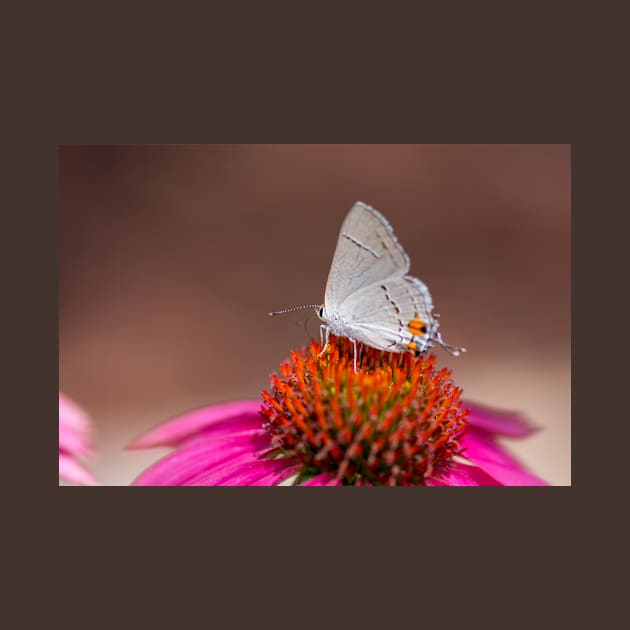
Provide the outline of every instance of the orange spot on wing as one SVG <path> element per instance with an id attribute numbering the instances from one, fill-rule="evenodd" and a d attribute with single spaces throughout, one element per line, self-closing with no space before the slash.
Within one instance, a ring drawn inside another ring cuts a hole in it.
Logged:
<path id="1" fill-rule="evenodd" d="M 421 335 L 426 333 L 426 324 L 421 320 L 416 318 L 411 320 L 408 324 L 408 328 L 410 332 L 414 335 Z"/>
<path id="2" fill-rule="evenodd" d="M 409 342 L 407 345 L 407 346 L 410 350 L 414 351 L 417 349 L 417 345 L 413 342 Z"/>

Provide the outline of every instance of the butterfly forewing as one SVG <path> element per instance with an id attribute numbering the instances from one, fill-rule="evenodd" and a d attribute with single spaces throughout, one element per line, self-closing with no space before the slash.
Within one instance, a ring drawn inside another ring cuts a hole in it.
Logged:
<path id="1" fill-rule="evenodd" d="M 338 312 L 342 304 L 363 288 L 383 280 L 403 277 L 409 269 L 409 258 L 397 239 L 388 221 L 376 210 L 358 201 L 350 210 L 341 228 L 326 287 L 325 302 L 328 312 Z"/>

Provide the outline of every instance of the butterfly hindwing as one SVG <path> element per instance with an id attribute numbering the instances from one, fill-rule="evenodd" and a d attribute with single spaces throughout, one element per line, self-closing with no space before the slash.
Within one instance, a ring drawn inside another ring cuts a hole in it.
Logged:
<path id="1" fill-rule="evenodd" d="M 431 338 L 437 330 L 437 321 L 432 314 L 433 306 L 430 294 L 426 285 L 416 278 L 409 276 L 387 278 L 381 282 L 369 285 L 350 295 L 343 303 L 338 314 L 351 332 L 353 338 L 377 349 L 396 352 L 409 351 L 422 352 L 430 346 Z"/>

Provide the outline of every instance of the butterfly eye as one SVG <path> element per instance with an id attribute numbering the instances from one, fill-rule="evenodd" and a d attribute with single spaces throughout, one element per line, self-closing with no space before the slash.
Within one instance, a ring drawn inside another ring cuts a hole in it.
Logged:
<path id="1" fill-rule="evenodd" d="M 323 317 L 324 305 L 320 306 L 318 310 L 318 314 L 320 318 L 324 318 Z"/>

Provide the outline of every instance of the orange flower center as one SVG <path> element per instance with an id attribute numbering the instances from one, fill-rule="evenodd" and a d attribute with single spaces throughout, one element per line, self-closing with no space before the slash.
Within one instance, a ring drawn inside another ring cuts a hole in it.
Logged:
<path id="1" fill-rule="evenodd" d="M 447 369 L 435 369 L 435 356 L 414 357 L 412 353 L 387 353 L 357 343 L 357 373 L 353 367 L 353 344 L 346 339 L 332 336 L 326 352 L 320 356 L 321 346 L 315 343 L 291 354 L 290 360 L 280 364 L 280 374 L 272 374 L 270 391 L 263 391 L 262 413 L 266 420 L 264 427 L 271 437 L 277 455 L 294 457 L 303 463 L 300 479 L 324 472 L 332 473 L 343 484 L 369 483 L 376 485 L 422 485 L 436 471 L 447 466 L 454 456 L 461 452 L 460 441 L 469 424 L 465 420 L 468 410 L 462 408 L 461 390 L 455 386 Z"/>

